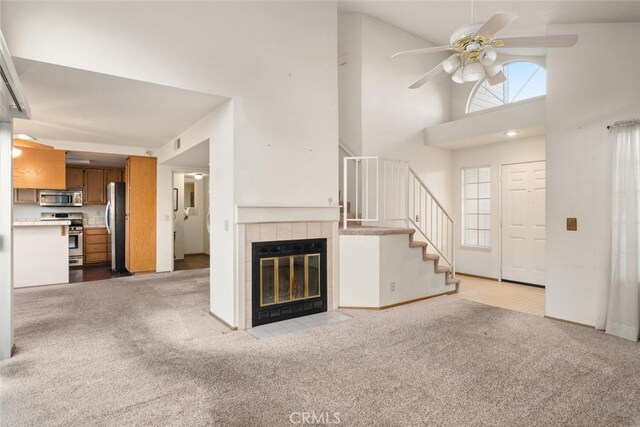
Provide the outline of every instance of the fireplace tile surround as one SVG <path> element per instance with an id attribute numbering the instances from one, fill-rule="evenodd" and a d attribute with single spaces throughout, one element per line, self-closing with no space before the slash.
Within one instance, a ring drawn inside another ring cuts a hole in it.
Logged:
<path id="1" fill-rule="evenodd" d="M 311 239 L 323 238 L 327 239 L 327 305 L 329 311 L 334 310 L 333 286 L 334 282 L 333 277 L 334 237 L 337 231 L 337 222 L 331 221 L 315 221 L 313 222 L 278 222 L 245 224 L 244 237 L 245 235 L 244 261 L 245 269 L 244 273 L 245 315 L 245 329 L 251 328 L 252 322 L 252 243 L 257 242 Z"/>

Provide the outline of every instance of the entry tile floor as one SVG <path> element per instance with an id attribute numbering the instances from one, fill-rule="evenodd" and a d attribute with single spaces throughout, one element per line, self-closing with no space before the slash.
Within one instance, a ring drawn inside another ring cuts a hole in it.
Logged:
<path id="1" fill-rule="evenodd" d="M 248 329 L 247 332 L 258 339 L 266 339 L 282 335 L 304 331 L 316 327 L 333 324 L 351 319 L 351 317 L 338 311 L 330 311 L 311 315 L 272 323 Z"/>
<path id="2" fill-rule="evenodd" d="M 527 313 L 539 316 L 544 316 L 545 302 L 545 292 L 544 288 L 537 287 L 505 282 L 500 282 L 495 280 L 479 278 L 459 274 L 457 275 L 461 280 L 460 289 L 456 296 L 460 298 L 488 305 L 519 312 Z"/>

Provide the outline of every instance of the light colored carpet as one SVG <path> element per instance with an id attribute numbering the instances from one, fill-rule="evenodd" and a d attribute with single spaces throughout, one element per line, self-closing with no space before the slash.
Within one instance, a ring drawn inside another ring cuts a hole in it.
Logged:
<path id="1" fill-rule="evenodd" d="M 343 426 L 433 425 L 640 425 L 640 346 L 578 326 L 483 305 L 448 296 L 381 311 L 348 311 L 353 320 L 260 341 L 244 332 L 231 332 L 208 315 L 208 270 L 193 270 L 168 274 L 130 277 L 106 281 L 19 290 L 15 292 L 17 356 L 0 364 L 1 397 L 0 416 L 2 425 L 158 425 L 287 426 L 292 412 L 338 413 Z"/>

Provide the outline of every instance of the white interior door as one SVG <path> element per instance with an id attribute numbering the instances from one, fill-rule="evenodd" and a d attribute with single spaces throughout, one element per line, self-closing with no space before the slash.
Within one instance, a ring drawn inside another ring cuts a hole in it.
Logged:
<path id="1" fill-rule="evenodd" d="M 503 165 L 501 173 L 502 229 L 502 279 L 545 286 L 545 161 L 535 162 L 507 165 Z"/>

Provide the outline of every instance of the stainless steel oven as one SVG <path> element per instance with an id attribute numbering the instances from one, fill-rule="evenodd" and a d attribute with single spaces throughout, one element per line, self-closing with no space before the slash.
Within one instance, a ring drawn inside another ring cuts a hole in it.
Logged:
<path id="1" fill-rule="evenodd" d="M 69 235 L 69 266 L 83 266 L 83 227 L 71 225 L 69 228 L 68 237 Z"/>
<path id="2" fill-rule="evenodd" d="M 39 190 L 39 202 L 40 206 L 54 207 L 73 206 L 82 206 L 83 200 L 83 192 L 80 190 Z"/>

